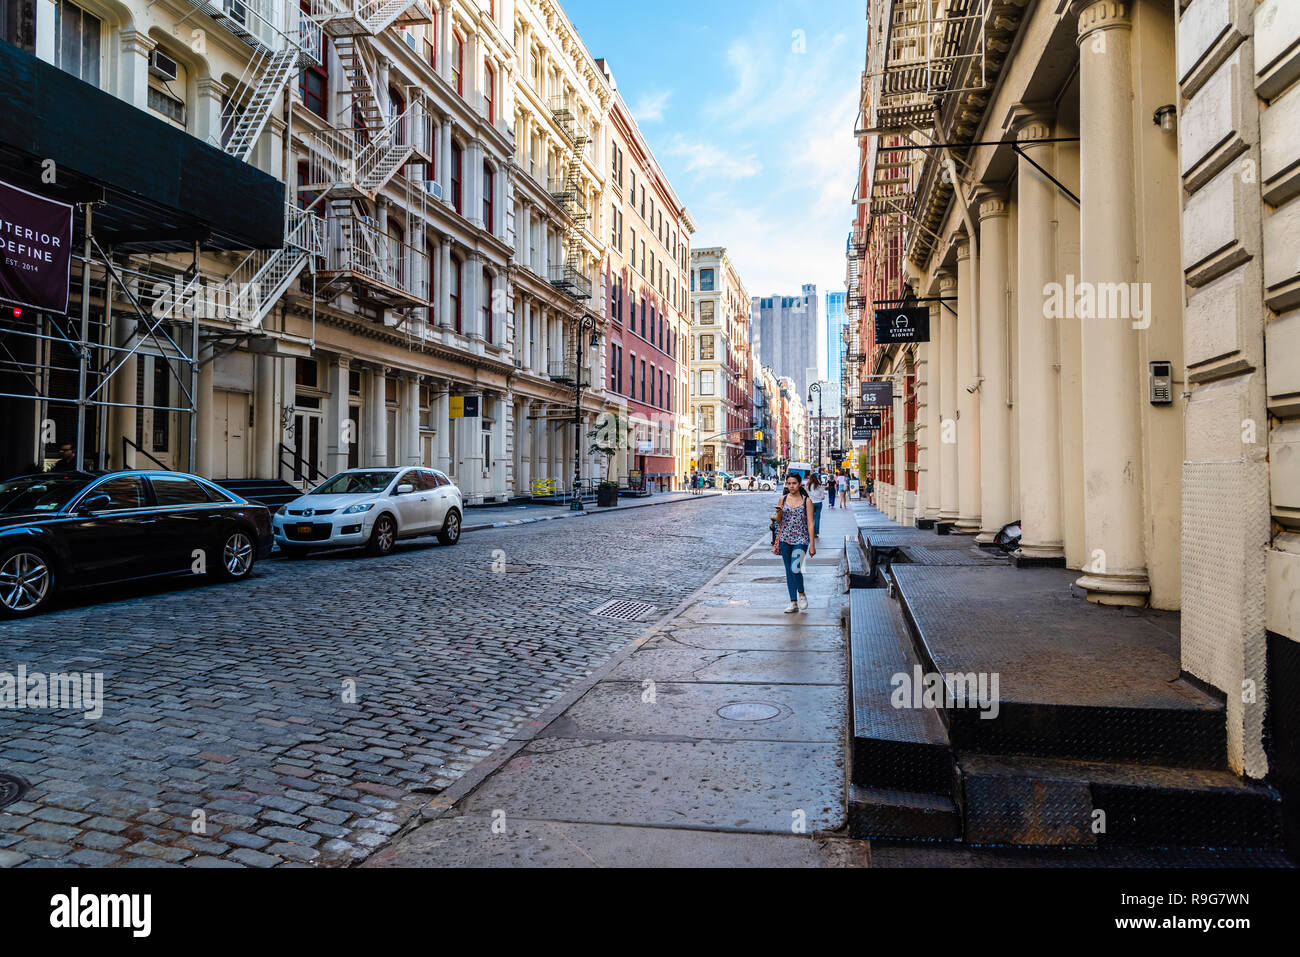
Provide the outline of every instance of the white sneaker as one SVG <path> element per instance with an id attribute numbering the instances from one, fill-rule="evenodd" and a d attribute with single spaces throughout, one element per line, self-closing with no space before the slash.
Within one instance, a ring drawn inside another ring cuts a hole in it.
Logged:
<path id="1" fill-rule="evenodd" d="M 806 595 L 800 595 L 798 599 L 798 606 L 800 610 L 806 610 L 809 604 Z"/>
<path id="2" fill-rule="evenodd" d="M 796 602 L 791 602 L 790 604 L 784 611 L 785 614 L 791 614 L 795 613 L 799 610 L 798 606 Z"/>

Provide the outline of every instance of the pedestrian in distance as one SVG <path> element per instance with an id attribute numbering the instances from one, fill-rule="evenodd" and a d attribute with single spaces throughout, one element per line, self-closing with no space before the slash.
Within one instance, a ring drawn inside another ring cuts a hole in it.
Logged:
<path id="1" fill-rule="evenodd" d="M 847 477 L 844 473 L 840 473 L 835 477 L 838 506 L 840 509 L 848 509 L 848 497 L 849 485 Z"/>
<path id="2" fill-rule="evenodd" d="M 829 507 L 833 509 L 836 505 L 836 500 L 837 490 L 833 474 L 827 483 L 828 493 Z"/>
<path id="3" fill-rule="evenodd" d="M 816 554 L 815 541 L 811 533 L 815 524 L 813 503 L 799 476 L 791 472 L 786 476 L 785 491 L 776 507 L 773 521 L 779 524 L 772 552 L 782 556 L 790 604 L 783 612 L 791 614 L 808 608 L 803 569 L 804 560 Z"/>
<path id="4" fill-rule="evenodd" d="M 815 471 L 810 475 L 807 491 L 813 505 L 814 538 L 820 536 L 820 519 L 824 503 L 827 499 L 827 490 L 819 474 Z"/>

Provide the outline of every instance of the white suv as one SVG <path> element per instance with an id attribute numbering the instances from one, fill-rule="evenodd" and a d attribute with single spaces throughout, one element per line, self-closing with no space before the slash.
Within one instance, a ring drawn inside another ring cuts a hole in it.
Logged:
<path id="1" fill-rule="evenodd" d="M 460 538 L 463 507 L 461 492 L 444 473 L 432 469 L 418 468 L 357 468 L 337 474 L 312 491 L 281 507 L 273 517 L 274 539 L 286 556 L 300 556 L 313 548 L 364 546 L 371 555 L 387 555 L 399 539 L 436 534 L 443 545 L 454 545 Z"/>

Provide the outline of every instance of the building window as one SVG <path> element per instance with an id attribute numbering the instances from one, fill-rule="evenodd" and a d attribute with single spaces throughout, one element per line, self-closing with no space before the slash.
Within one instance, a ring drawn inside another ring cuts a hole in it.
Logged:
<path id="1" fill-rule="evenodd" d="M 494 204 L 495 182 L 495 176 L 493 168 L 485 161 L 483 171 L 484 180 L 483 189 L 483 216 L 485 229 L 490 233 L 495 233 Z"/>
<path id="2" fill-rule="evenodd" d="M 701 301 L 699 305 L 700 325 L 709 325 L 714 324 L 715 318 L 715 302 L 712 300 Z"/>
<path id="3" fill-rule="evenodd" d="M 453 140 L 451 148 L 451 175 L 453 206 L 457 212 L 463 215 L 462 201 L 463 197 L 462 189 L 463 183 L 462 171 L 463 149 L 459 143 Z"/>
<path id="4" fill-rule="evenodd" d="M 700 360 L 711 360 L 715 358 L 714 343 L 714 336 L 710 334 L 700 336 Z"/>
<path id="5" fill-rule="evenodd" d="M 483 298 L 483 308 L 482 306 L 484 335 L 488 343 L 494 343 L 493 322 L 493 310 L 492 306 L 493 294 L 493 277 L 491 273 L 484 271 L 482 292 Z"/>
<path id="6" fill-rule="evenodd" d="M 450 258 L 449 292 L 451 316 L 454 328 L 457 333 L 462 333 L 461 289 L 462 269 L 462 262 L 459 257 L 453 254 Z"/>
<path id="7" fill-rule="evenodd" d="M 647 382 L 646 378 L 647 370 L 647 362 L 642 358 L 640 367 L 641 379 L 641 401 L 644 402 L 648 401 L 647 392 Z"/>
<path id="8" fill-rule="evenodd" d="M 647 302 L 644 296 L 641 299 L 640 314 L 641 312 L 640 323 L 640 335 L 645 340 L 647 329 L 646 323 L 647 317 Z"/>
<path id="9" fill-rule="evenodd" d="M 485 113 L 490 124 L 495 124 L 496 120 L 495 109 L 496 77 L 496 73 L 491 65 L 485 65 Z"/>
<path id="10" fill-rule="evenodd" d="M 101 53 L 101 20 L 66 0 L 59 0 L 54 6 L 56 46 L 54 52 L 54 65 L 94 86 L 99 86 Z"/>
<path id="11" fill-rule="evenodd" d="M 714 372 L 711 370 L 702 370 L 700 373 L 700 395 L 714 395 L 715 383 Z"/>
<path id="12" fill-rule="evenodd" d="M 453 85 L 459 95 L 464 96 L 463 81 L 464 41 L 457 31 L 453 31 L 452 70 L 452 79 Z"/>
<path id="13" fill-rule="evenodd" d="M 714 291 L 714 270 L 711 268 L 705 268 L 700 270 L 700 291 Z"/>
<path id="14" fill-rule="evenodd" d="M 161 114 L 173 122 L 184 128 L 186 121 L 186 107 L 183 101 L 153 86 L 149 86 L 147 96 L 147 101 L 149 108 Z"/>
<path id="15" fill-rule="evenodd" d="M 704 406 L 701 410 L 701 429 L 707 433 L 714 431 L 715 426 L 715 409 L 711 406 Z"/>

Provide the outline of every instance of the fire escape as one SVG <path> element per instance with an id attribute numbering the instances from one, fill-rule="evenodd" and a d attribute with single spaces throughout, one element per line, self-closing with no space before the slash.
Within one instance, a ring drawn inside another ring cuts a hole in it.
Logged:
<path id="1" fill-rule="evenodd" d="M 589 132 L 579 122 L 564 97 L 552 98 L 551 108 L 552 116 L 569 148 L 558 174 L 549 184 L 551 194 L 563 208 L 565 215 L 563 243 L 564 254 L 562 263 L 551 265 L 549 277 L 550 284 L 575 299 L 586 302 L 592 296 L 592 283 L 582 268 L 585 252 L 582 231 L 591 218 L 591 212 L 587 207 L 583 186 L 583 156 L 591 140 Z"/>
<path id="2" fill-rule="evenodd" d="M 351 120 L 344 126 L 310 130 L 301 135 L 309 167 L 298 196 L 326 214 L 322 268 L 318 272 L 317 296 L 328 303 L 348 291 L 355 302 L 381 311 L 394 310 L 397 325 L 418 309 L 429 309 L 429 264 L 425 243 L 428 195 L 422 184 L 427 177 L 408 178 L 401 174 L 408 165 L 429 165 L 432 161 L 431 116 L 424 91 L 412 85 L 394 95 L 376 83 L 383 55 L 373 41 L 392 28 L 431 22 L 431 15 L 420 0 L 312 0 L 314 14 L 340 63 L 346 83 L 337 92 L 338 116 Z M 399 239 L 381 225 L 379 193 L 396 181 L 402 196 L 400 206 L 405 213 L 405 234 Z"/>

